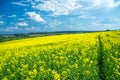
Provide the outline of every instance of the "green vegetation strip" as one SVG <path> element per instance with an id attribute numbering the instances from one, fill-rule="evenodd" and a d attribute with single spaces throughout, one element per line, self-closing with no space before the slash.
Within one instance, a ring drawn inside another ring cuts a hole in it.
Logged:
<path id="1" fill-rule="evenodd" d="M 99 53 L 98 62 L 99 72 L 99 76 L 100 80 L 105 80 L 104 65 L 104 60 L 103 47 L 100 35 L 98 36 L 99 44 Z"/>

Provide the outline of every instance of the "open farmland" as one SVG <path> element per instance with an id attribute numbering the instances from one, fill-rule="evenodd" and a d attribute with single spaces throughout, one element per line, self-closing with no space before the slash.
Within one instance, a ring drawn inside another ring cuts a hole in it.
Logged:
<path id="1" fill-rule="evenodd" d="M 69 34 L 63 35 L 49 36 L 32 38 L 17 40 L 16 40 L 5 42 L 0 43 L 0 80 L 51 80 L 120 80 L 120 31 L 114 31 L 112 32 L 104 32 L 80 34 Z"/>

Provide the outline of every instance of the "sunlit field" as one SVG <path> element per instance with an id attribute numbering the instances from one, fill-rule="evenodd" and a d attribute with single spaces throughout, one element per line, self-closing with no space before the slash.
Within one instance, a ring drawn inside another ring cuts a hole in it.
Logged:
<path id="1" fill-rule="evenodd" d="M 78 34 L 69 34 L 50 36 L 32 38 L 17 40 L 9 41 L 0 43 L 0 80 L 120 80 L 120 31 L 115 31 L 111 32 L 98 32 L 94 33 Z"/>

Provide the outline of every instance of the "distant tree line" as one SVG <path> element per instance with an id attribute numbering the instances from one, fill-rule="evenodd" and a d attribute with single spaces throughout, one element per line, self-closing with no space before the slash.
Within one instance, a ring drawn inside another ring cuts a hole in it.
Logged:
<path id="1" fill-rule="evenodd" d="M 50 36 L 50 35 L 60 35 L 60 34 L 77 34 L 77 33 L 92 33 L 92 32 L 101 32 L 101 31 L 56 31 L 56 32 L 36 32 L 36 33 L 27 33 L 27 34 L 22 33 L 22 34 L 4 34 L 3 35 L 2 34 L 0 35 L 0 42 L 9 41 L 11 40 L 25 39 L 25 38 L 38 37 L 38 36 Z M 104 31 L 113 31 L 108 29 Z M 116 30 L 115 30 L 116 31 Z M 103 31 L 102 32 L 103 32 Z"/>

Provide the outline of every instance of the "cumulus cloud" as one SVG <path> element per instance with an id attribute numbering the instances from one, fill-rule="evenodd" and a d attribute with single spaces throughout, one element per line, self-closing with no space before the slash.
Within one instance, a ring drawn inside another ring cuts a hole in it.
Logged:
<path id="1" fill-rule="evenodd" d="M 115 2 L 115 0 L 86 0 L 92 3 L 92 7 L 104 7 L 111 8 L 120 6 L 120 1 Z"/>
<path id="2" fill-rule="evenodd" d="M 4 23 L 4 21 L 0 21 L 0 25 L 3 25 Z"/>
<path id="3" fill-rule="evenodd" d="M 26 12 L 27 15 L 33 20 L 37 22 L 45 22 L 45 20 L 38 14 L 34 12 Z"/>
<path id="4" fill-rule="evenodd" d="M 12 4 L 23 6 L 27 6 L 29 5 L 25 3 L 28 2 L 32 5 L 32 8 L 42 11 L 51 12 L 54 14 L 52 15 L 62 15 L 75 14 L 73 13 L 77 10 L 79 12 L 83 10 L 84 9 L 91 9 L 103 7 L 108 8 L 112 8 L 120 6 L 120 0 L 117 1 L 113 0 L 22 0 L 18 2 L 12 2 Z"/>
<path id="5" fill-rule="evenodd" d="M 20 22 L 15 24 L 17 25 L 15 26 L 28 26 L 28 24 L 24 22 Z"/>
<path id="6" fill-rule="evenodd" d="M 40 10 L 46 11 L 50 11 L 53 12 L 54 15 L 65 15 L 69 14 L 72 10 L 82 7 L 82 5 L 78 4 L 77 0 L 54 0 L 44 1 L 42 0 L 42 1 L 42 5 L 41 3 L 37 4 L 35 4 L 34 3 L 33 8 Z M 36 2 L 37 2 L 41 1 L 41 0 L 36 0 Z"/>
<path id="7" fill-rule="evenodd" d="M 114 1 L 116 0 L 107 0 L 105 1 L 109 4 L 107 5 L 109 8 L 116 7 L 120 6 L 120 1 L 116 2 Z"/>
<path id="8" fill-rule="evenodd" d="M 79 12 L 85 9 L 91 9 L 103 7 L 101 8 L 105 7 L 106 8 L 112 8 L 120 6 L 120 1 L 110 0 L 29 0 L 27 1 L 31 2 L 33 8 L 41 11 L 41 10 L 43 11 L 52 12 L 54 16 L 55 15 L 62 15 L 75 14 L 73 13 L 77 10 Z"/>

